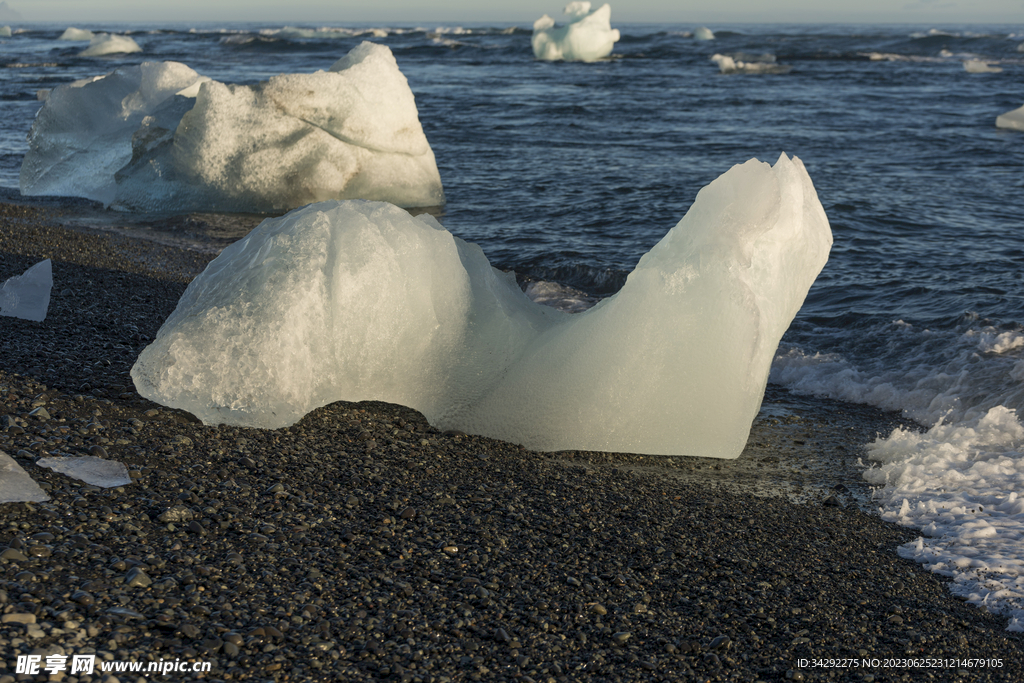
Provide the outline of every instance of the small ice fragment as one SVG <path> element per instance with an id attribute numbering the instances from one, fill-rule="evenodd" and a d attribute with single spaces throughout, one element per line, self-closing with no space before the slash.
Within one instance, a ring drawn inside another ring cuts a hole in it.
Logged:
<path id="1" fill-rule="evenodd" d="M 571 61 L 593 61 L 607 57 L 620 37 L 619 31 L 610 27 L 610 5 L 606 4 L 591 12 L 591 2 L 570 2 L 564 10 L 570 21 L 565 26 L 556 27 L 553 19 L 545 14 L 535 22 L 531 42 L 534 54 L 537 59 L 552 61 L 562 60 Z"/>
<path id="2" fill-rule="evenodd" d="M 116 34 L 100 33 L 92 37 L 89 47 L 80 53 L 80 56 L 87 57 L 93 57 L 116 54 L 141 52 L 142 48 L 130 37 Z"/>
<path id="3" fill-rule="evenodd" d="M 57 40 L 66 41 L 91 41 L 94 36 L 93 32 L 86 30 L 73 27 L 68 27 Z"/>
<path id="4" fill-rule="evenodd" d="M 49 496 L 40 488 L 26 471 L 12 458 L 4 452 L 0 450 L 0 503 L 17 502 L 40 502 L 48 500 Z"/>
<path id="5" fill-rule="evenodd" d="M 709 59 L 717 64 L 721 74 L 785 74 L 792 70 L 792 66 L 779 64 L 772 62 L 759 60 L 765 55 L 758 55 L 759 61 L 750 62 L 741 61 L 730 55 L 715 54 Z"/>
<path id="6" fill-rule="evenodd" d="M 693 35 L 696 40 L 711 40 L 715 39 L 715 35 L 711 30 L 706 27 L 700 27 L 695 30 Z"/>
<path id="7" fill-rule="evenodd" d="M 127 468 L 122 463 L 93 456 L 78 456 L 76 457 L 49 457 L 37 459 L 36 464 L 95 486 L 106 488 L 128 485 L 132 483 Z"/>
<path id="8" fill-rule="evenodd" d="M 0 289 L 0 315 L 15 317 L 38 322 L 43 321 L 46 317 L 52 285 L 52 269 L 51 260 L 47 259 L 32 266 L 21 275 L 9 278 Z"/>
<path id="9" fill-rule="evenodd" d="M 1003 68 L 992 66 L 988 63 L 984 61 L 975 59 L 965 60 L 963 64 L 963 69 L 969 73 L 999 73 L 1003 71 Z"/>
<path id="10" fill-rule="evenodd" d="M 996 126 L 1000 128 L 1019 130 L 1024 131 L 1024 106 L 1019 108 L 1005 113 L 997 117 L 996 122 Z"/>

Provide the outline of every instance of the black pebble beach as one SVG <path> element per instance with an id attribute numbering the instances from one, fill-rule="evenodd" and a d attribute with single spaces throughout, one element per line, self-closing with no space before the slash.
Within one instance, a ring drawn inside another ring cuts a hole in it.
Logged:
<path id="1" fill-rule="evenodd" d="M 583 452 L 538 453 L 488 438 L 436 431 L 414 410 L 382 403 L 331 403 L 281 431 L 203 425 L 186 413 L 161 407 L 136 395 L 128 370 L 210 256 L 125 237 L 66 230 L 60 210 L 1 204 L 0 209 L 0 282 L 45 258 L 53 259 L 54 285 L 47 319 L 41 323 L 0 316 L 0 450 L 12 456 L 49 494 L 47 502 L 0 504 L 0 681 L 423 681 L 1024 681 L 1021 635 L 1005 631 L 1007 621 L 952 596 L 946 580 L 897 555 L 896 549 L 918 533 L 884 522 L 863 504 L 870 492 L 856 482 L 856 462 L 866 441 L 898 424 L 898 416 L 849 405 L 793 397 L 770 387 L 765 410 L 736 462 Z M 98 661 L 209 661 L 205 674 L 17 674 L 17 656 L 96 653 Z M 34 464 L 43 454 L 98 455 L 125 463 L 134 481 L 128 486 L 101 490 Z M 827 659 L 846 667 L 812 666 Z"/>

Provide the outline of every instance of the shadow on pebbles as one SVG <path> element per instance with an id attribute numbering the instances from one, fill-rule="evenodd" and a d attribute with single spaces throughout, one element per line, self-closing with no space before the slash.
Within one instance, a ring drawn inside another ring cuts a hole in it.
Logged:
<path id="1" fill-rule="evenodd" d="M 917 534 L 883 522 L 870 512 L 870 492 L 859 481 L 863 444 L 893 428 L 895 416 L 845 404 L 796 398 L 772 386 L 745 453 L 735 462 L 580 452 L 544 454 L 485 438 L 436 431 L 416 411 L 381 403 L 338 403 L 316 410 L 290 429 L 270 430 L 203 426 L 187 414 L 152 404 L 135 394 L 127 370 L 170 311 L 201 259 L 154 245 L 56 230 L 20 208 L 0 204 L 0 277 L 17 274 L 42 257 L 54 258 L 55 285 L 50 314 L 42 324 L 0 317 L 0 444 L 50 495 L 48 502 L 0 504 L 0 680 L 152 681 L 141 673 L 99 670 L 123 662 L 209 663 L 208 673 L 171 672 L 159 680 L 334 681 L 758 681 L 1023 680 L 1020 635 L 1005 632 L 1006 620 L 953 598 L 944 580 L 897 556 L 896 547 Z M 97 454 L 126 464 L 133 484 L 103 490 L 35 465 L 39 456 Z M 18 655 L 97 655 L 94 674 L 18 674 Z M 1001 668 L 977 666 L 981 659 L 1001 659 Z M 816 658 L 845 666 L 813 667 Z"/>

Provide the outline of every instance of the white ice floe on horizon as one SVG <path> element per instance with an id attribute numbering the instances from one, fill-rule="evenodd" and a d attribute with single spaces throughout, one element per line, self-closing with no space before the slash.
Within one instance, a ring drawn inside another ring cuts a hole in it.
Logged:
<path id="1" fill-rule="evenodd" d="M 575 1 L 568 4 L 564 11 L 569 18 L 569 23 L 560 27 L 556 26 L 554 20 L 545 14 L 534 23 L 531 42 L 535 58 L 548 61 L 593 61 L 607 57 L 620 37 L 619 31 L 610 27 L 610 5 L 606 4 L 590 12 L 591 3 Z"/>
<path id="2" fill-rule="evenodd" d="M 245 238 L 226 248 L 191 285 L 131 371 L 139 393 L 162 404 L 188 410 L 205 422 L 277 428 L 294 423 L 309 411 L 337 400 L 383 400 L 416 408 L 434 425 L 512 441 L 537 450 L 583 449 L 733 458 L 740 454 L 760 405 L 774 351 L 828 255 L 832 241 L 828 221 L 801 161 L 782 156 L 774 167 L 754 160 L 738 165 L 701 190 L 687 214 L 639 263 L 619 293 L 574 316 L 530 301 L 511 276 L 491 268 L 479 247 L 455 238 L 430 216 L 413 217 L 391 205 L 369 202 L 318 203 L 262 223 Z"/>
<path id="3" fill-rule="evenodd" d="M 716 63 L 721 74 L 786 74 L 792 70 L 792 66 L 774 63 L 774 55 L 771 61 L 741 61 L 729 55 L 715 54 L 709 60 Z M 766 55 L 758 55 L 755 57 L 763 57 Z"/>
<path id="4" fill-rule="evenodd" d="M 389 48 L 364 41 L 327 70 L 308 74 L 283 74 L 252 86 L 224 84 L 204 77 L 179 62 L 147 62 L 53 89 L 35 120 L 19 178 L 22 195 L 82 196 L 119 209 L 160 211 L 164 210 L 279 211 L 330 198 L 374 198 L 405 206 L 436 206 L 445 202 L 435 158 L 422 129 L 412 93 Z"/>
<path id="5" fill-rule="evenodd" d="M 715 36 L 713 32 L 708 28 L 706 27 L 698 27 L 693 33 L 694 39 L 703 41 L 714 40 Z"/>
<path id="6" fill-rule="evenodd" d="M 32 266 L 21 275 L 11 277 L 5 281 L 0 291 L 0 315 L 40 322 L 46 318 L 52 285 L 52 266 L 49 258 Z"/>
<path id="7" fill-rule="evenodd" d="M 108 488 L 128 485 L 132 483 L 128 470 L 123 463 L 94 456 L 69 456 L 67 457 L 47 457 L 39 458 L 35 464 L 40 467 L 44 467 L 94 486 Z"/>
<path id="8" fill-rule="evenodd" d="M 58 40 L 65 41 L 90 41 L 93 39 L 94 35 L 92 31 L 73 27 L 68 27 L 58 38 Z"/>
<path id="9" fill-rule="evenodd" d="M 142 48 L 131 38 L 123 35 L 103 33 L 99 33 L 94 35 L 90 40 L 90 45 L 78 55 L 85 57 L 96 57 L 114 54 L 124 54 L 141 52 Z"/>
<path id="10" fill-rule="evenodd" d="M 1004 70 L 1001 67 L 993 66 L 987 61 L 976 59 L 968 59 L 963 62 L 963 67 L 966 72 L 975 74 L 984 73 L 1000 73 Z"/>
<path id="11" fill-rule="evenodd" d="M 45 493 L 24 469 L 7 453 L 0 451 L 0 503 L 25 502 L 41 502 L 49 500 L 49 496 Z"/>
<path id="12" fill-rule="evenodd" d="M 996 127 L 1000 128 L 1018 130 L 1024 131 L 1024 106 L 1010 111 L 996 117 Z"/>

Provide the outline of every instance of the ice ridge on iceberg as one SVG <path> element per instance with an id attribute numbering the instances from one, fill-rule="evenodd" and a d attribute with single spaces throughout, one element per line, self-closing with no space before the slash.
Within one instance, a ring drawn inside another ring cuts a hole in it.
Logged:
<path id="1" fill-rule="evenodd" d="M 568 4 L 564 11 L 569 18 L 569 23 L 561 27 L 556 27 L 553 19 L 545 14 L 534 23 L 531 45 L 536 58 L 541 60 L 592 61 L 607 57 L 620 37 L 619 31 L 610 27 L 610 5 L 604 4 L 596 10 L 590 12 L 591 2 L 577 1 Z"/>
<path id="2" fill-rule="evenodd" d="M 428 215 L 417 217 L 385 203 L 359 201 L 318 203 L 265 222 L 223 252 L 190 285 L 152 344 L 143 351 L 130 373 L 140 394 L 164 405 L 185 409 L 205 422 L 277 428 L 296 423 L 306 412 L 338 400 L 383 400 L 416 408 L 434 425 L 502 439 L 538 450 L 582 449 L 733 458 L 740 454 L 761 402 L 775 348 L 827 258 L 832 239 L 828 221 L 801 161 L 782 156 L 774 167 L 754 160 L 738 165 L 703 189 L 686 215 L 638 264 L 619 293 L 574 316 L 530 301 L 510 276 L 492 268 L 479 248 L 452 235 Z"/>
<path id="3" fill-rule="evenodd" d="M 148 62 L 55 88 L 46 99 L 32 127 L 19 179 L 23 195 L 83 196 L 119 209 L 149 211 L 280 211 L 327 199 L 376 199 L 407 207 L 443 205 L 444 196 L 434 155 L 420 125 L 414 97 L 389 48 L 364 41 L 327 70 L 309 74 L 283 74 L 253 86 L 224 84 L 205 77 L 177 62 Z"/>

